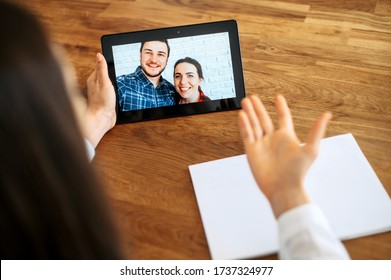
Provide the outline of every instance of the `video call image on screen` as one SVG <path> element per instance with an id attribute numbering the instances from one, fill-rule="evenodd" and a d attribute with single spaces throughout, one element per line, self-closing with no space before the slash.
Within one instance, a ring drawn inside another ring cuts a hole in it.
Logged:
<path id="1" fill-rule="evenodd" d="M 174 66 L 177 61 L 188 57 L 198 61 L 202 69 L 204 79 L 200 84 L 203 94 L 207 96 L 207 100 L 216 100 L 236 97 L 234 77 L 231 56 L 229 37 L 228 32 L 210 34 L 176 38 L 167 40 L 170 48 L 170 53 L 166 68 L 162 73 L 162 77 L 175 87 L 174 76 Z M 140 51 L 141 43 L 137 43 L 125 44 L 112 46 L 115 72 L 118 87 L 120 86 L 118 81 L 126 75 L 134 73 L 140 64 Z M 120 104 L 120 111 L 126 111 L 144 109 L 143 107 L 131 106 L 123 107 Z M 161 107 L 164 106 L 181 104 L 184 103 L 177 100 L 172 104 L 167 104 L 151 106 L 147 104 L 145 108 Z M 119 93 L 119 103 L 123 102 Z"/>

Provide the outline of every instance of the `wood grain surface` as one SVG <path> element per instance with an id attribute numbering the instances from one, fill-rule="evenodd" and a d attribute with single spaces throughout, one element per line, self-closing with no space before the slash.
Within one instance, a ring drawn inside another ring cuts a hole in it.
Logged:
<path id="1" fill-rule="evenodd" d="M 68 60 L 74 64 L 80 88 L 85 89 L 85 80 L 94 68 L 95 53 L 100 51 L 100 37 L 104 34 L 123 32 L 232 19 L 238 21 L 246 90 L 247 95 L 259 95 L 275 121 L 274 98 L 276 94 L 284 94 L 292 110 L 298 136 L 303 142 L 312 122 L 324 110 L 333 111 L 334 117 L 328 129 L 327 136 L 351 132 L 355 138 L 389 194 L 391 196 L 391 0 L 354 0 L 348 1 L 326 0 L 290 0 L 286 1 L 234 0 L 223 1 L 157 0 L 110 1 L 106 0 L 76 1 L 54 1 L 30 0 L 17 2 L 25 6 L 38 16 L 47 29 L 53 41 L 65 48 Z M 122 247 L 128 259 L 209 259 L 210 255 L 188 169 L 189 165 L 244 153 L 237 125 L 237 111 L 223 112 L 135 123 L 116 126 L 104 137 L 97 149 L 94 164 L 101 178 L 106 183 L 108 195 L 113 203 L 113 212 L 121 235 Z M 343 242 L 353 259 L 391 259 L 391 232 Z M 266 257 L 274 259 L 276 255 Z"/>

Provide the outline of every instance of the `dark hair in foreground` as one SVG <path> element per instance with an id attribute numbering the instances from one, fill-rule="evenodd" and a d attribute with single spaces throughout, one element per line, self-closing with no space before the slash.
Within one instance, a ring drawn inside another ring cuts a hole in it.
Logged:
<path id="1" fill-rule="evenodd" d="M 201 65 L 197 60 L 189 57 L 184 57 L 186 58 L 180 59 L 175 63 L 174 68 L 175 69 L 178 64 L 184 63 L 188 63 L 194 65 L 196 67 L 198 74 L 198 76 L 202 79 L 204 79 Z M 174 74 L 175 76 L 175 71 Z"/>
<path id="2" fill-rule="evenodd" d="M 39 22 L 29 13 L 12 5 L 0 1 L 0 37 L 4 39 L 0 47 L 0 200 L 0 218 L 1 228 L 0 249 L 1 259 L 116 259 L 121 257 L 115 231 L 109 213 L 108 202 L 103 190 L 88 161 L 83 138 L 78 127 L 62 76 L 62 72 L 50 48 L 49 43 Z"/>
<path id="3" fill-rule="evenodd" d="M 141 54 L 143 48 L 145 44 L 145 43 L 155 41 L 162 42 L 166 44 L 167 46 L 167 57 L 171 56 L 170 55 L 170 47 L 168 43 L 167 39 L 157 39 L 153 40 L 149 40 L 141 42 L 140 51 Z"/>

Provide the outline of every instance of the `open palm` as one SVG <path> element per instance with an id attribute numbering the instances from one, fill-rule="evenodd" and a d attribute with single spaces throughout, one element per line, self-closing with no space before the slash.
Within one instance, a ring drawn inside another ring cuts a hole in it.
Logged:
<path id="1" fill-rule="evenodd" d="M 306 144 L 301 145 L 295 133 L 291 115 L 284 96 L 279 95 L 276 99 L 276 108 L 279 128 L 275 129 L 269 115 L 258 97 L 253 96 L 243 99 L 242 104 L 243 109 L 239 114 L 239 124 L 249 164 L 257 184 L 270 202 L 275 215 L 277 217 L 284 212 L 294 207 L 308 202 L 309 200 L 304 190 L 303 181 L 308 170 L 317 156 L 319 147 L 320 139 L 324 136 L 328 121 L 331 119 L 331 113 L 323 113 L 313 125 L 308 135 Z"/>

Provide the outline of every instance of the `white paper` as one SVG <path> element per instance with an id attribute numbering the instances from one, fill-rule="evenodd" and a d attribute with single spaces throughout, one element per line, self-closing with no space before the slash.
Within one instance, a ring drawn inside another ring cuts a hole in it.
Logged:
<path id="1" fill-rule="evenodd" d="M 205 231 L 212 259 L 238 259 L 251 258 L 276 253 L 278 249 L 278 241 L 277 224 L 269 204 L 254 181 L 245 155 L 242 155 L 189 166 L 191 176 Z M 346 134 L 321 140 L 319 156 L 307 174 L 305 182 L 312 201 L 318 204 L 323 211 L 336 235 L 343 240 L 391 230 L 391 200 L 351 134 Z"/>

